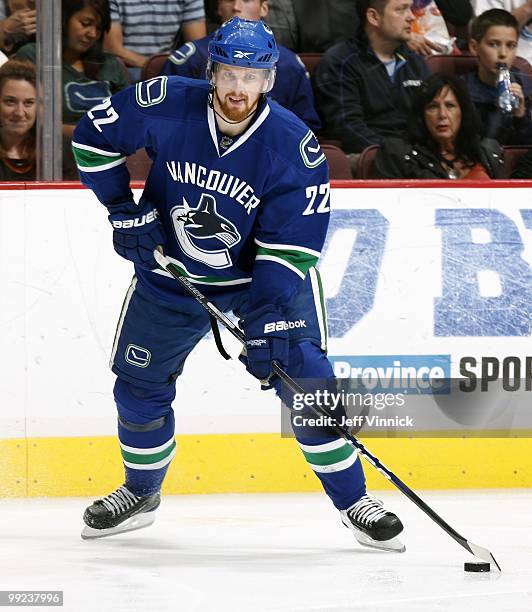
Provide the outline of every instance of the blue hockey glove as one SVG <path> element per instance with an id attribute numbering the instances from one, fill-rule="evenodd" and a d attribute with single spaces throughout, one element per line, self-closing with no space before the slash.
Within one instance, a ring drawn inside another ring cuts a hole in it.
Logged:
<path id="1" fill-rule="evenodd" d="M 271 304 L 247 313 L 240 322 L 246 338 L 246 347 L 247 357 L 242 360 L 249 372 L 261 381 L 265 382 L 272 376 L 272 361 L 276 361 L 285 370 L 288 364 L 289 341 L 288 326 L 282 314 Z"/>
<path id="2" fill-rule="evenodd" d="M 153 256 L 154 248 L 159 245 L 164 246 L 166 242 L 164 229 L 159 220 L 157 209 L 147 201 L 141 201 L 138 206 L 133 202 L 120 206 L 119 211 L 111 213 L 108 218 L 113 228 L 113 245 L 116 252 L 121 256 L 137 265 L 147 269 L 156 269 L 158 265 Z"/>

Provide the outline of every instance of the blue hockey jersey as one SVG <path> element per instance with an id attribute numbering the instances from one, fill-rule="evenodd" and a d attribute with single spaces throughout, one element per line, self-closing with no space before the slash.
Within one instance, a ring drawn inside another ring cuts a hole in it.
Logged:
<path id="1" fill-rule="evenodd" d="M 233 140 L 219 133 L 212 108 L 208 105 L 209 87 L 206 82 L 176 77 L 160 76 L 125 89 L 94 108 L 79 122 L 73 137 L 73 148 L 82 182 L 93 190 L 102 203 L 109 206 L 132 200 L 125 157 L 144 146 L 153 162 L 141 199 L 156 207 L 167 236 L 166 255 L 192 281 L 202 285 L 202 291 L 212 296 L 224 290 L 249 287 L 251 308 L 273 303 L 283 309 L 291 300 L 309 268 L 316 263 L 324 242 L 329 218 L 329 187 L 327 162 L 313 133 L 294 115 L 273 101 L 264 100 L 254 121 L 242 135 Z M 151 271 L 136 267 L 137 278 L 155 297 L 168 301 L 179 301 L 181 287 L 163 270 Z"/>
<path id="2" fill-rule="evenodd" d="M 314 97 L 309 77 L 304 65 L 295 53 L 284 47 L 278 46 L 280 54 L 277 64 L 277 73 L 274 86 L 268 96 L 274 99 L 280 104 L 294 113 L 301 119 L 314 131 L 320 130 L 321 124 L 315 108 Z M 205 79 L 208 54 L 208 45 L 214 34 L 208 36 L 193 42 L 189 42 L 171 53 L 162 70 L 161 75 L 174 75 L 200 79 Z"/>

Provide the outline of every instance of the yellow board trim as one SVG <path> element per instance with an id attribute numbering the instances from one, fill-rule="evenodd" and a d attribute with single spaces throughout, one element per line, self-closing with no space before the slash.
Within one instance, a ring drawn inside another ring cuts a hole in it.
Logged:
<path id="1" fill-rule="evenodd" d="M 294 439 L 282 439 L 278 434 L 204 434 L 177 436 L 177 454 L 170 467 L 163 489 L 168 494 L 184 494 L 318 491 L 322 487 L 308 466 Z M 532 457 L 530 440 L 525 438 L 411 438 L 405 439 L 365 439 L 368 449 L 414 489 L 507 488 L 532 487 Z M 113 436 L 97 437 L 42 438 L 0 440 L 0 497 L 81 496 L 96 496 L 108 493 L 123 482 L 123 467 L 117 438 Z M 393 488 L 382 475 L 364 461 L 368 489 L 373 490 Z"/>

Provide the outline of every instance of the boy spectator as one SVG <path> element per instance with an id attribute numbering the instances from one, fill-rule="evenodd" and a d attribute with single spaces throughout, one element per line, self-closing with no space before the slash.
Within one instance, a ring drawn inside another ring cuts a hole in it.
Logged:
<path id="1" fill-rule="evenodd" d="M 477 16 L 490 9 L 497 8 L 506 10 L 511 13 L 517 20 L 520 30 L 520 36 L 517 54 L 532 63 L 532 0 L 476 0 L 475 12 Z"/>
<path id="2" fill-rule="evenodd" d="M 130 70 L 133 78 L 140 78 L 140 70 L 150 56 L 160 52 L 170 51 L 176 47 L 176 39 L 180 34 L 185 42 L 200 38 L 206 34 L 204 6 L 203 0 L 153 0 L 149 3 L 144 0 L 110 0 L 111 16 L 112 23 L 111 28 L 105 39 L 105 50 L 121 58 L 128 66 L 137 70 Z"/>
<path id="3" fill-rule="evenodd" d="M 345 151 L 349 153 L 359 153 L 370 145 L 379 144 L 387 137 L 395 136 L 405 128 L 413 92 L 420 86 L 429 73 L 422 57 L 408 49 L 406 44 L 410 39 L 414 17 L 411 10 L 412 0 L 358 0 L 359 15 L 362 26 L 356 36 L 347 41 L 334 46 L 325 53 L 315 72 L 315 91 L 318 109 L 325 124 L 328 136 L 340 140 Z"/>
<path id="4" fill-rule="evenodd" d="M 478 16 L 472 24 L 470 46 L 470 52 L 478 57 L 478 69 L 464 76 L 470 93 L 486 131 L 486 136 L 498 140 L 500 144 L 530 144 L 532 140 L 532 123 L 528 98 L 532 92 L 532 84 L 528 75 L 521 74 L 512 67 L 516 54 L 519 36 L 519 26 L 515 17 L 510 13 L 501 9 L 491 9 Z M 497 105 L 498 94 L 497 87 L 498 63 L 505 63 L 511 71 L 512 81 L 510 88 L 519 100 L 519 106 L 510 113 L 503 113 Z"/>
<path id="5" fill-rule="evenodd" d="M 320 128 L 321 124 L 314 106 L 314 98 L 309 77 L 300 59 L 289 49 L 279 46 L 280 56 L 277 65 L 277 73 L 274 86 L 269 96 L 286 108 L 292 111 L 312 129 L 316 130 Z M 214 33 L 192 43 L 187 43 L 172 53 L 163 68 L 162 74 L 169 75 L 176 75 L 204 80 L 208 55 L 208 45 Z M 257 20 L 265 18 L 268 14 L 268 0 L 218 0 L 218 14 L 223 23 L 235 16 L 244 19 Z"/>

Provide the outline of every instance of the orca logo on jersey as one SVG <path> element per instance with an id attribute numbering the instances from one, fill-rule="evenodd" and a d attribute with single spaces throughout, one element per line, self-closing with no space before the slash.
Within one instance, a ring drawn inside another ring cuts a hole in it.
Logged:
<path id="1" fill-rule="evenodd" d="M 181 249 L 190 258 L 203 263 L 211 268 L 220 269 L 233 266 L 229 250 L 241 241 L 241 237 L 235 225 L 216 211 L 216 199 L 212 195 L 203 193 L 196 208 L 192 208 L 183 197 L 183 205 L 175 206 L 170 212 L 177 240 Z M 202 241 L 202 249 L 195 241 Z M 227 247 L 220 249 L 220 242 Z"/>

